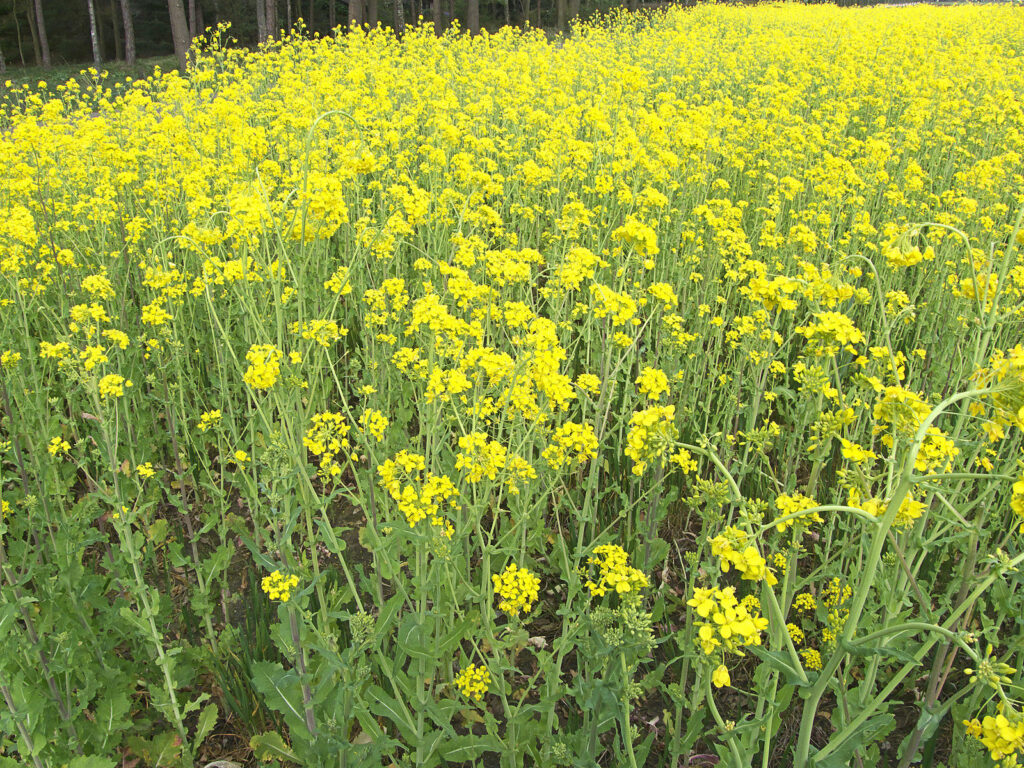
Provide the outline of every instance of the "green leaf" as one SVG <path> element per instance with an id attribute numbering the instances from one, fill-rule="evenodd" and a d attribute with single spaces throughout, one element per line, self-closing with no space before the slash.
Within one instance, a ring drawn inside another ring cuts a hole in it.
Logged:
<path id="1" fill-rule="evenodd" d="M 418 615 L 410 614 L 403 619 L 398 632 L 397 641 L 399 648 L 405 652 L 410 658 L 420 659 L 428 661 L 436 661 L 437 656 L 430 644 L 432 633 L 429 624 L 431 620 L 427 617 L 427 622 L 420 623 Z"/>
<path id="2" fill-rule="evenodd" d="M 812 755 L 812 765 L 816 768 L 847 768 L 855 752 L 884 738 L 896 725 L 895 718 L 891 713 L 883 713 L 871 717 L 860 726 L 855 732 L 844 738 L 839 747 L 821 760 L 815 759 Z"/>
<path id="3" fill-rule="evenodd" d="M 276 732 L 267 732 L 254 735 L 250 740 L 249 745 L 258 760 L 265 762 L 275 759 L 286 760 L 297 764 L 300 760 L 289 748 L 280 734 Z"/>
<path id="4" fill-rule="evenodd" d="M 866 645 L 854 643 L 850 643 L 840 639 L 840 645 L 843 650 L 854 656 L 890 658 L 905 663 L 910 663 L 917 666 L 921 663 L 913 654 L 890 646 L 870 645 Z"/>
<path id="5" fill-rule="evenodd" d="M 366 694 L 370 701 L 369 707 L 371 712 L 392 722 L 409 744 L 414 744 L 417 740 L 416 728 L 406 717 L 399 702 L 378 686 L 370 686 Z"/>
<path id="6" fill-rule="evenodd" d="M 482 736 L 460 735 L 448 738 L 440 749 L 441 756 L 447 761 L 453 763 L 461 763 L 477 759 L 485 752 L 502 752 L 504 748 L 502 743 L 498 737 L 492 734 L 487 734 Z"/>
<path id="7" fill-rule="evenodd" d="M 116 768 L 118 762 L 111 759 L 98 756 L 78 756 L 69 763 L 67 768 Z"/>
<path id="8" fill-rule="evenodd" d="M 286 670 L 277 662 L 256 662 L 251 665 L 253 686 L 262 694 L 267 705 L 284 716 L 293 737 L 299 737 L 307 741 L 311 736 L 305 724 L 304 708 L 302 704 L 301 685 L 296 674 Z"/>
<path id="9" fill-rule="evenodd" d="M 196 747 L 200 746 L 207 736 L 211 733 L 217 722 L 219 715 L 219 711 L 216 703 L 209 703 L 202 711 L 199 717 L 195 735 L 192 743 Z"/>
<path id="10" fill-rule="evenodd" d="M 750 646 L 748 650 L 761 659 L 771 667 L 779 671 L 782 675 L 785 683 L 798 687 L 807 687 L 812 686 L 816 677 L 812 672 L 807 672 L 807 680 L 802 679 L 799 673 L 792 664 L 790 656 L 780 651 L 771 651 L 761 646 Z"/>

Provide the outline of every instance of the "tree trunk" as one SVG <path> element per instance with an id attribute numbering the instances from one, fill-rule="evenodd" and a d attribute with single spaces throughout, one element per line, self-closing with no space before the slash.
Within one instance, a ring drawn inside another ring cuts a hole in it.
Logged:
<path id="1" fill-rule="evenodd" d="M 130 5 L 130 0 L 119 0 L 124 33 L 125 60 L 128 65 L 134 65 L 136 61 L 136 55 L 134 27 Z"/>
<path id="2" fill-rule="evenodd" d="M 305 22 L 311 34 L 314 30 L 315 21 L 314 12 L 314 0 L 310 0 L 308 8 L 308 16 Z"/>
<path id="3" fill-rule="evenodd" d="M 115 55 L 116 60 L 124 60 L 124 51 L 121 20 L 116 5 L 115 0 L 110 0 L 110 11 L 113 28 Z"/>
<path id="4" fill-rule="evenodd" d="M 378 15 L 379 14 L 378 7 L 378 0 L 367 0 L 366 7 L 366 23 L 371 29 L 377 26 L 379 20 Z"/>
<path id="5" fill-rule="evenodd" d="M 169 11 L 173 44 L 180 74 L 184 75 L 186 71 L 189 43 L 189 30 L 183 0 L 168 0 L 168 7 Z"/>
<path id="6" fill-rule="evenodd" d="M 350 29 L 358 28 L 362 26 L 364 19 L 364 0 L 349 0 L 349 9 L 348 20 Z"/>
<path id="7" fill-rule="evenodd" d="M 26 13 L 29 25 L 33 46 L 34 62 L 36 66 L 42 65 L 42 57 L 39 40 L 38 29 L 34 6 L 29 2 Z"/>
<path id="8" fill-rule="evenodd" d="M 522 0 L 523 4 L 523 22 L 524 26 L 528 26 L 530 23 L 530 12 L 531 8 L 530 4 L 530 0 Z"/>
<path id="9" fill-rule="evenodd" d="M 328 24 L 332 33 L 337 25 L 336 0 L 328 0 Z"/>
<path id="10" fill-rule="evenodd" d="M 189 0 L 188 11 L 188 18 L 189 40 L 194 39 L 198 34 L 198 25 L 196 0 Z"/>
<path id="11" fill-rule="evenodd" d="M 557 26 L 558 30 L 563 33 L 567 31 L 568 4 L 567 0 L 556 0 Z"/>
<path id="12" fill-rule="evenodd" d="M 98 66 L 102 63 L 96 15 L 95 0 L 86 0 L 88 11 L 90 27 L 90 36 L 94 63 Z"/>
<path id="13" fill-rule="evenodd" d="M 41 56 L 41 60 L 42 66 L 49 68 L 52 64 L 51 55 L 46 33 L 45 22 L 42 7 L 42 0 L 34 0 L 34 7 L 37 31 Z"/>
<path id="14" fill-rule="evenodd" d="M 479 0 L 467 0 L 467 27 L 471 35 L 478 35 L 480 32 L 480 15 Z M 566 0 L 559 0 L 563 2 Z"/>
<path id="15" fill-rule="evenodd" d="M 432 7 L 432 14 L 435 34 L 440 35 L 444 29 L 442 13 L 442 0 L 433 0 Z"/>
<path id="16" fill-rule="evenodd" d="M 262 44 L 267 40 L 267 34 L 266 11 L 264 0 L 256 0 L 256 15 L 258 42 Z"/>
<path id="17" fill-rule="evenodd" d="M 292 0 L 286 0 L 286 28 L 290 31 L 293 27 Z"/>
<path id="18" fill-rule="evenodd" d="M 579 17 L 581 4 L 579 0 L 568 0 L 568 13 L 570 21 L 575 19 Z"/>
<path id="19" fill-rule="evenodd" d="M 446 5 L 446 16 L 443 21 L 443 25 L 446 29 L 452 23 L 455 18 L 455 0 L 447 0 Z"/>
<path id="20" fill-rule="evenodd" d="M 278 23 L 277 6 L 276 0 L 265 0 L 266 4 L 266 19 L 268 38 L 277 37 L 280 31 Z"/>
<path id="21" fill-rule="evenodd" d="M 17 3 L 16 2 L 12 4 L 12 10 L 11 17 L 15 27 L 18 50 L 21 66 L 25 68 L 26 64 L 23 47 L 23 41 L 20 24 L 18 17 Z"/>
<path id="22" fill-rule="evenodd" d="M 396 35 L 400 37 L 404 34 L 405 26 L 404 0 L 394 0 L 394 23 Z"/>

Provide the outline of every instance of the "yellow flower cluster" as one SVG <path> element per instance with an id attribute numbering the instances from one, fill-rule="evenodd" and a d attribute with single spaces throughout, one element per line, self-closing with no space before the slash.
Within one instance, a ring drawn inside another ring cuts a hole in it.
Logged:
<path id="1" fill-rule="evenodd" d="M 262 345 L 252 345 L 246 355 L 249 366 L 242 377 L 245 383 L 255 390 L 264 390 L 272 388 L 280 376 L 280 365 L 284 355 L 276 346 L 268 344 Z"/>
<path id="2" fill-rule="evenodd" d="M 499 598 L 499 609 L 513 616 L 518 616 L 520 612 L 528 614 L 539 597 L 540 580 L 526 568 L 520 568 L 513 562 L 500 574 L 491 575 L 495 593 Z"/>
<path id="3" fill-rule="evenodd" d="M 325 412 L 312 416 L 311 424 L 303 439 L 303 444 L 311 454 L 319 458 L 318 474 L 325 480 L 336 480 L 342 473 L 342 469 L 337 460 L 339 456 L 356 461 L 358 457 L 352 450 L 352 445 L 348 438 L 350 428 L 346 420 L 339 412 Z"/>
<path id="4" fill-rule="evenodd" d="M 657 462 L 662 466 L 666 465 L 670 449 L 678 438 L 678 432 L 675 426 L 675 407 L 670 405 L 661 407 L 656 406 L 636 412 L 630 418 L 625 455 L 634 461 L 632 472 L 638 476 L 643 475 L 651 462 Z"/>
<path id="5" fill-rule="evenodd" d="M 568 422 L 556 428 L 551 437 L 550 443 L 542 452 L 542 457 L 556 471 L 566 468 L 576 468 L 597 456 L 598 441 L 592 425 Z"/>
<path id="6" fill-rule="evenodd" d="M 597 567 L 596 580 L 589 579 L 584 583 L 593 596 L 603 596 L 609 591 L 622 595 L 630 594 L 635 595 L 649 584 L 647 577 L 639 570 L 629 565 L 629 556 L 619 545 L 601 545 L 594 548 L 592 556 L 587 559 L 588 564 Z"/>
<path id="7" fill-rule="evenodd" d="M 371 436 L 378 442 L 383 441 L 387 429 L 390 423 L 388 419 L 381 411 L 374 409 L 367 409 L 359 416 L 359 424 L 363 431 Z"/>
<path id="8" fill-rule="evenodd" d="M 980 741 L 990 753 L 992 759 L 1004 766 L 1017 766 L 1024 755 L 1024 719 L 1019 712 L 1007 710 L 1001 701 L 997 706 L 999 711 L 996 716 L 986 716 L 980 720 L 976 718 L 962 721 L 968 734 Z"/>
<path id="9" fill-rule="evenodd" d="M 222 414 L 220 409 L 207 411 L 202 413 L 196 427 L 202 432 L 205 432 L 221 423 L 222 419 Z"/>
<path id="10" fill-rule="evenodd" d="M 484 666 L 471 663 L 460 671 L 455 677 L 454 682 L 459 691 L 470 700 L 481 701 L 491 682 L 491 677 L 488 669 Z"/>
<path id="11" fill-rule="evenodd" d="M 739 572 L 744 580 L 765 581 L 771 586 L 777 583 L 775 575 L 767 565 L 765 558 L 761 556 L 756 547 L 748 543 L 749 537 L 747 533 L 735 527 L 731 526 L 710 540 L 712 555 L 719 558 L 722 572 L 727 574 L 733 567 Z"/>
<path id="12" fill-rule="evenodd" d="M 274 570 L 270 575 L 263 578 L 261 584 L 261 589 L 268 595 L 269 599 L 287 603 L 290 599 L 292 592 L 299 584 L 299 579 L 297 575 L 286 575 L 278 570 Z"/>
<path id="13" fill-rule="evenodd" d="M 426 519 L 449 539 L 455 531 L 449 520 L 441 513 L 445 504 L 457 510 L 458 489 L 447 475 L 438 476 L 426 471 L 426 462 L 422 455 L 403 450 L 377 468 L 381 484 L 396 503 L 411 528 Z"/>
<path id="14" fill-rule="evenodd" d="M 803 513 L 819 505 L 815 500 L 797 492 L 792 494 L 781 494 L 776 498 L 775 505 L 779 512 L 779 520 L 776 524 L 777 531 L 784 532 L 786 528 L 791 526 L 803 528 L 808 527 L 813 523 L 822 523 L 823 519 L 817 512 L 809 513 Z M 787 520 L 783 519 L 794 515 L 800 515 Z"/>
<path id="15" fill-rule="evenodd" d="M 669 387 L 668 378 L 662 370 L 648 366 L 643 369 L 635 382 L 641 395 L 645 395 L 650 401 L 660 401 L 661 395 L 669 391 Z"/>
<path id="16" fill-rule="evenodd" d="M 60 436 L 51 438 L 51 439 L 47 447 L 47 449 L 51 456 L 57 457 L 67 453 L 70 449 L 70 444 Z"/>
<path id="17" fill-rule="evenodd" d="M 711 655 L 721 650 L 742 655 L 743 646 L 761 645 L 761 634 L 768 626 L 768 620 L 760 616 L 758 601 L 737 600 L 734 587 L 721 588 L 696 588 L 693 596 L 686 604 L 693 607 L 700 618 L 708 621 L 698 622 L 698 642 L 705 655 Z"/>
<path id="18" fill-rule="evenodd" d="M 116 374 L 109 374 L 102 377 L 98 383 L 98 389 L 99 393 L 102 398 L 119 398 L 124 395 L 125 389 L 133 386 L 132 381 Z"/>

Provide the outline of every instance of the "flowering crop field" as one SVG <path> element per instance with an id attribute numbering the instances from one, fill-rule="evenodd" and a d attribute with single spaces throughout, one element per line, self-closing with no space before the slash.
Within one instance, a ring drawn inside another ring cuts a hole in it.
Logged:
<path id="1" fill-rule="evenodd" d="M 1024 524 L 1024 252 L 1024 10 L 1014 6 L 860 10 L 774 5 L 617 15 L 553 41 L 535 30 L 435 37 L 429 27 L 310 40 L 295 34 L 253 53 L 208 39 L 187 77 L 160 73 L 114 94 L 98 86 L 11 90 L 0 114 L 0 577 L 0 766 L 193 766 L 220 759 L 277 766 L 732 766 L 1015 765 L 1024 754 L 1022 695 Z"/>

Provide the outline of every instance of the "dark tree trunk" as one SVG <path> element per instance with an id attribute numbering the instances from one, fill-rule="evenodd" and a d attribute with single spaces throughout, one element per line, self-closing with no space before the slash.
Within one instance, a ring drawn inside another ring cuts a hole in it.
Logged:
<path id="1" fill-rule="evenodd" d="M 263 0 L 256 0 L 256 16 L 257 26 L 258 42 L 262 43 L 266 41 L 267 37 L 266 8 Z"/>
<path id="2" fill-rule="evenodd" d="M 480 15 L 479 0 L 467 0 L 467 11 L 466 24 L 471 35 L 478 35 L 480 32 Z M 563 3 L 565 0 L 561 0 Z"/>
<path id="3" fill-rule="evenodd" d="M 432 7 L 432 14 L 435 34 L 440 35 L 444 28 L 443 23 L 442 0 L 433 0 Z"/>
<path id="4" fill-rule="evenodd" d="M 313 32 L 315 27 L 314 6 L 314 0 L 310 0 L 308 8 L 308 16 L 305 21 L 308 28 L 310 32 Z"/>
<path id="5" fill-rule="evenodd" d="M 367 0 L 366 5 L 366 23 L 371 29 L 377 26 L 379 20 L 378 15 L 378 0 Z"/>
<path id="6" fill-rule="evenodd" d="M 38 29 L 34 7 L 30 1 L 26 13 L 29 25 L 33 46 L 34 62 L 37 67 L 42 64 L 42 57 L 39 40 Z"/>
<path id="7" fill-rule="evenodd" d="M 331 31 L 333 31 L 337 25 L 336 0 L 328 0 L 328 23 Z"/>
<path id="8" fill-rule="evenodd" d="M 568 0 L 568 12 L 570 21 L 579 17 L 581 4 L 579 0 Z"/>
<path id="9" fill-rule="evenodd" d="M 94 64 L 100 65 L 102 62 L 98 29 L 96 15 L 95 0 L 86 0 L 89 18 L 90 28 L 90 37 Z"/>
<path id="10" fill-rule="evenodd" d="M 566 32 L 567 28 L 568 6 L 567 0 L 556 0 L 557 27 L 560 32 Z"/>
<path id="11" fill-rule="evenodd" d="M 17 2 L 12 4 L 11 17 L 15 28 L 18 52 L 22 68 L 26 66 L 26 63 L 23 48 L 23 40 L 21 32 L 20 22 L 18 18 L 18 13 Z"/>
<path id="12" fill-rule="evenodd" d="M 349 9 L 348 20 L 350 29 L 358 28 L 362 26 L 364 19 L 364 0 L 349 0 Z"/>
<path id="13" fill-rule="evenodd" d="M 188 25 L 190 41 L 198 35 L 198 16 L 196 0 L 189 0 L 188 13 Z"/>
<path id="14" fill-rule="evenodd" d="M 113 29 L 115 56 L 116 60 L 124 60 L 124 51 L 122 29 L 122 25 L 118 9 L 117 9 L 115 0 L 110 0 L 110 10 Z"/>
<path id="15" fill-rule="evenodd" d="M 125 60 L 127 64 L 134 65 L 136 61 L 136 55 L 134 27 L 130 5 L 130 0 L 119 0 L 124 33 L 125 55 Z"/>
<path id="16" fill-rule="evenodd" d="M 52 64 L 51 54 L 46 33 L 45 22 L 42 7 L 42 0 L 34 0 L 33 6 L 35 14 L 36 28 L 39 43 L 40 55 L 42 66 L 49 68 Z"/>
<path id="17" fill-rule="evenodd" d="M 405 28 L 405 12 L 403 0 L 394 0 L 394 23 L 396 35 L 400 37 L 404 34 Z"/>
<path id="18" fill-rule="evenodd" d="M 168 6 L 173 44 L 180 74 L 186 73 L 189 42 L 189 29 L 184 7 L 183 0 L 168 0 Z"/>
<path id="19" fill-rule="evenodd" d="M 276 38 L 280 31 L 278 22 L 277 5 L 276 0 L 265 0 L 266 4 L 266 19 L 268 38 L 272 37 Z"/>
<path id="20" fill-rule="evenodd" d="M 286 29 L 291 30 L 293 26 L 292 0 L 286 0 Z"/>

